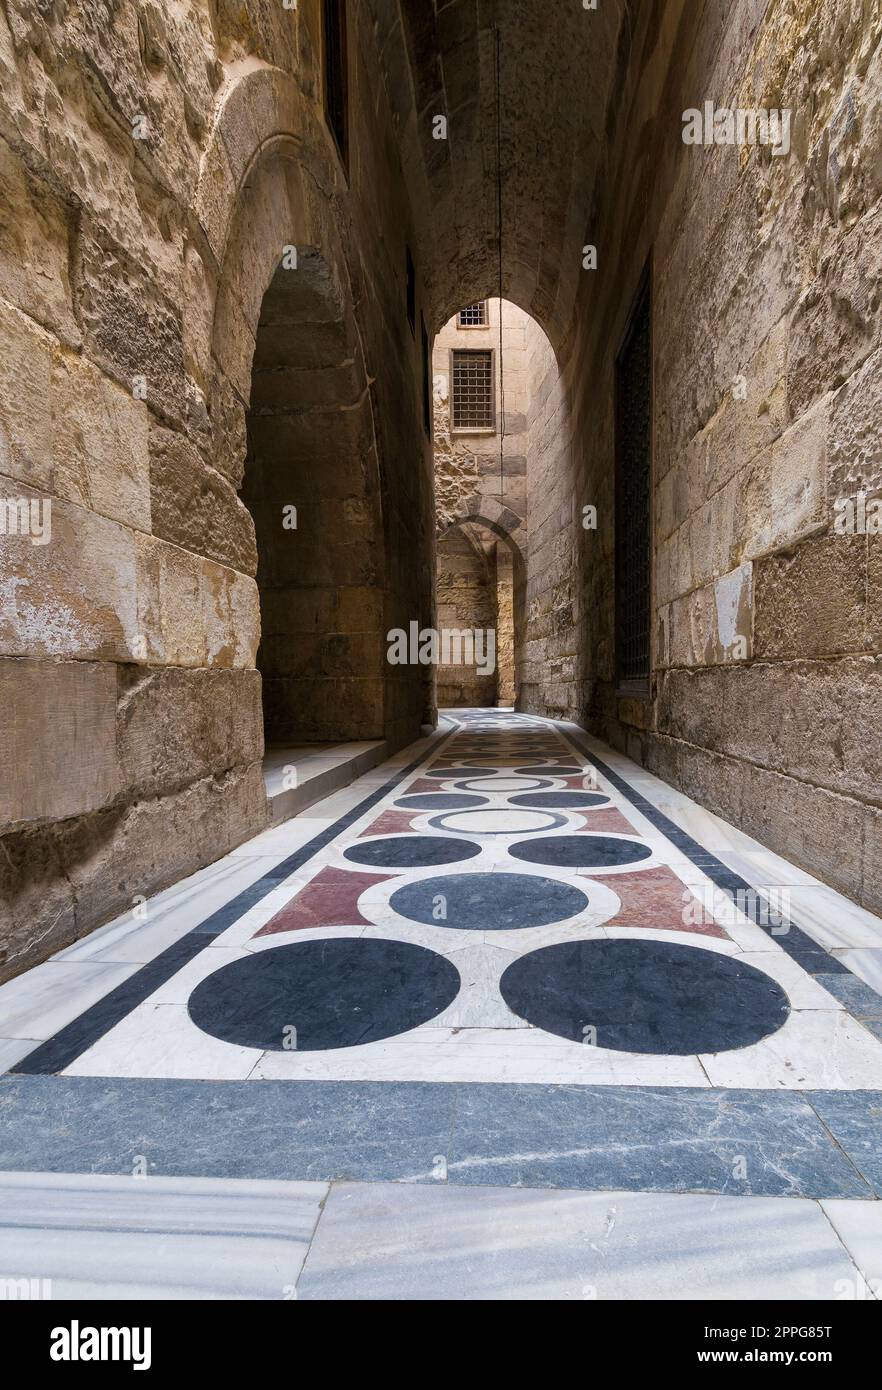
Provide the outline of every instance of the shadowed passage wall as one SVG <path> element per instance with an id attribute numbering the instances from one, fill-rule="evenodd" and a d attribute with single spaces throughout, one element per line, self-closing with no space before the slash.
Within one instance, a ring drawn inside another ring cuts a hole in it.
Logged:
<path id="1" fill-rule="evenodd" d="M 383 549 L 379 509 L 372 413 L 360 361 L 353 351 L 351 319 L 340 286 L 318 250 L 301 247 L 278 267 L 264 298 L 257 333 L 248 424 L 248 449 L 242 495 L 255 520 L 262 633 L 257 662 L 262 678 L 266 743 L 281 743 L 378 738 L 384 734 Z"/>

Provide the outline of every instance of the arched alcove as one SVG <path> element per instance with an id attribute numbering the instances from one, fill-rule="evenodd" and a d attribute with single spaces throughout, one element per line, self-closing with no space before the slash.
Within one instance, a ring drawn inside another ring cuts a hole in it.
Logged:
<path id="1" fill-rule="evenodd" d="M 270 744 L 369 739 L 383 736 L 383 549 L 377 496 L 372 468 L 373 436 L 362 367 L 354 354 L 349 306 L 337 275 L 317 247 L 289 248 L 264 293 L 257 328 L 247 426 L 247 454 L 241 495 L 255 521 L 262 628 L 257 663 L 262 675 L 266 742 Z"/>
<path id="2" fill-rule="evenodd" d="M 217 464 L 234 482 L 255 528 L 261 636 L 256 663 L 261 673 L 265 743 L 281 745 L 383 738 L 388 732 L 388 669 L 385 662 L 386 561 L 374 403 L 365 366 L 348 265 L 332 192 L 341 177 L 324 131 L 312 125 L 312 110 L 293 102 L 282 74 L 261 70 L 236 79 L 222 103 L 213 141 L 204 160 L 198 201 L 216 275 L 208 401 Z"/>

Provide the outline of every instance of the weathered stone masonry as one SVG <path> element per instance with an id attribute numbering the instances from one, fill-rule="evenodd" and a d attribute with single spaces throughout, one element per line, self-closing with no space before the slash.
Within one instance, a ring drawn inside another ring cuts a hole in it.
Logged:
<path id="1" fill-rule="evenodd" d="M 530 708 L 573 716 L 703 803 L 872 909 L 882 907 L 882 552 L 878 535 L 840 536 L 833 527 L 837 497 L 882 492 L 880 288 L 882 284 L 882 16 L 877 7 L 841 0 L 817 3 L 651 4 L 636 14 L 627 74 L 611 108 L 596 201 L 586 239 L 599 247 L 599 269 L 585 273 L 570 335 L 559 347 L 559 365 L 534 387 L 534 431 L 529 480 L 531 671 L 542 674 Z M 613 364 L 640 275 L 651 252 L 654 339 L 653 674 L 649 699 L 616 696 L 613 627 Z M 768 148 L 688 147 L 681 142 L 682 112 L 707 100 L 721 106 L 792 108 L 792 153 L 774 158 Z M 586 502 L 598 507 L 598 531 L 581 531 L 579 513 Z"/>
<path id="2" fill-rule="evenodd" d="M 455 315 L 436 335 L 433 352 L 435 497 L 438 534 L 438 625 L 480 627 L 489 619 L 497 634 L 498 678 L 489 679 L 450 670 L 437 672 L 437 705 L 513 704 L 525 674 L 524 613 L 528 542 L 526 522 L 529 388 L 532 337 L 540 331 L 526 313 L 506 300 L 488 299 L 486 327 L 461 328 Z M 495 428 L 488 433 L 452 429 L 450 355 L 454 350 L 477 350 L 494 353 Z"/>
<path id="3" fill-rule="evenodd" d="M 279 6 L 108 4 L 44 7 L 10 0 L 0 18 L 0 464 L 3 495 L 52 498 L 52 542 L 39 548 L 20 536 L 1 536 L 3 775 L 0 853 L 0 931 L 8 973 L 232 848 L 265 823 L 261 681 L 254 664 L 261 628 L 254 519 L 241 495 L 255 338 L 268 365 L 275 346 L 261 303 L 287 245 L 323 260 L 339 306 L 341 352 L 311 378 L 302 340 L 281 350 L 287 401 L 312 413 L 292 456 L 284 500 L 302 507 L 295 542 L 313 554 L 311 623 L 319 625 L 326 652 L 310 651 L 320 678 L 334 652 L 335 696 L 325 681 L 323 709 L 371 707 L 369 732 L 401 743 L 416 736 L 428 697 L 423 672 L 383 666 L 386 627 L 431 616 L 431 580 L 419 558 L 433 534 L 429 446 L 421 421 L 421 354 L 405 313 L 405 245 L 411 220 L 366 6 L 349 6 L 351 163 L 348 183 L 322 114 L 319 3 L 301 0 L 296 14 Z M 366 550 L 330 606 L 321 600 L 320 555 L 361 537 Z M 285 662 L 270 587 L 262 596 L 265 660 Z M 330 722 L 300 732 L 326 737 Z"/>

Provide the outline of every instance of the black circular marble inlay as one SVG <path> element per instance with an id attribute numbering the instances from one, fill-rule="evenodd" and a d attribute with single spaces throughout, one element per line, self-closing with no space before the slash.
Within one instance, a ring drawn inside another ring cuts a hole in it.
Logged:
<path id="1" fill-rule="evenodd" d="M 425 774 L 431 778 L 446 778 L 454 776 L 473 776 L 481 773 L 484 769 L 469 766 L 453 767 L 447 768 L 437 768 L 429 771 Z"/>
<path id="2" fill-rule="evenodd" d="M 522 762 L 523 758 L 517 757 L 512 754 L 504 752 L 498 752 L 494 753 L 476 753 L 470 756 L 469 762 L 484 764 L 500 763 L 514 766 Z"/>
<path id="3" fill-rule="evenodd" d="M 460 750 L 459 756 L 464 760 L 474 757 L 490 757 L 494 756 L 531 757 L 544 750 L 529 748 L 521 748 L 520 746 L 496 745 L 484 742 L 466 750 Z"/>
<path id="4" fill-rule="evenodd" d="M 187 1004 L 191 1019 L 201 1030 L 227 1043 L 269 1051 L 313 1051 L 354 1046 L 401 1034 L 437 1016 L 453 1001 L 460 989 L 460 974 L 449 960 L 423 947 L 398 941 L 337 937 L 285 945 L 257 951 L 214 972 L 195 988 Z"/>
<path id="5" fill-rule="evenodd" d="M 609 798 L 605 794 L 571 790 L 556 791 L 521 794 L 509 797 L 510 804 L 527 807 L 545 809 L 563 809 L 573 807 L 592 807 L 608 802 Z"/>
<path id="6" fill-rule="evenodd" d="M 481 847 L 470 841 L 445 837 L 415 834 L 393 836 L 361 841 L 344 851 L 344 858 L 354 863 L 383 868 L 414 868 L 435 866 L 469 859 L 481 853 Z"/>
<path id="7" fill-rule="evenodd" d="M 502 930 L 540 926 L 567 919 L 584 910 L 588 904 L 588 895 L 567 884 L 540 876 L 502 873 L 474 873 L 438 877 L 405 885 L 391 894 L 390 906 L 402 916 L 421 923 L 464 930 Z"/>
<path id="8" fill-rule="evenodd" d="M 650 857 L 652 853 L 651 847 L 635 841 L 581 832 L 576 834 L 546 837 L 539 840 L 519 842 L 508 847 L 509 855 L 526 862 L 563 867 L 609 867 L 635 863 Z"/>
<path id="9" fill-rule="evenodd" d="M 432 793 L 414 794 L 403 797 L 393 803 L 395 807 L 412 810 L 439 811 L 472 808 L 488 805 L 488 798 L 476 794 L 436 792 Z"/>
<path id="10" fill-rule="evenodd" d="M 545 765 L 541 766 L 518 766 L 517 771 L 525 775 L 568 776 L 580 775 L 582 771 L 578 766 Z"/>
<path id="11" fill-rule="evenodd" d="M 525 760 L 525 756 L 519 753 L 517 754 L 501 751 L 493 753 L 474 753 L 469 759 L 469 764 L 479 764 L 484 765 L 497 763 L 513 767 L 521 765 Z"/>
<path id="12" fill-rule="evenodd" d="M 618 939 L 568 942 L 543 948 L 519 958 L 503 972 L 499 989 L 514 1014 L 545 1031 L 574 1041 L 632 1053 L 683 1055 L 720 1052 L 751 1045 L 780 1028 L 789 1016 L 789 1000 L 779 985 L 766 974 L 725 954 L 692 946 Z"/>

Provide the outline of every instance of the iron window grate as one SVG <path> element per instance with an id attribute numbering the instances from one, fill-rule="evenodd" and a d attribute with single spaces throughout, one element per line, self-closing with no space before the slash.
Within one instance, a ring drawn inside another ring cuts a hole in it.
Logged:
<path id="1" fill-rule="evenodd" d="M 452 426 L 455 430 L 494 429 L 493 376 L 493 354 L 491 350 L 459 350 L 452 353 Z"/>
<path id="2" fill-rule="evenodd" d="M 620 685 L 648 691 L 650 670 L 651 474 L 651 410 L 652 392 L 651 347 L 651 303 L 648 277 L 639 293 L 623 348 L 616 363 L 616 563 L 615 567 L 617 675 Z"/>
<path id="3" fill-rule="evenodd" d="M 458 314 L 458 328 L 488 326 L 487 300 L 464 307 Z"/>

